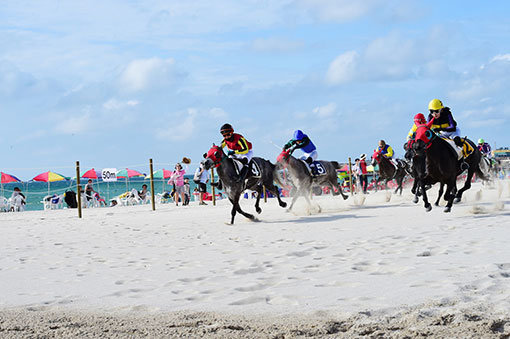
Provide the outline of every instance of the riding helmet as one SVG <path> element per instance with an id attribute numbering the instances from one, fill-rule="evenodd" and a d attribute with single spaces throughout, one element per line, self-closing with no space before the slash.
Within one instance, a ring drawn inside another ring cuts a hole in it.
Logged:
<path id="1" fill-rule="evenodd" d="M 478 138 L 478 144 L 484 144 L 485 143 L 484 139 L 480 138 L 479 140 Z"/>
<path id="2" fill-rule="evenodd" d="M 444 108 L 443 103 L 438 99 L 432 99 L 429 103 L 428 107 L 430 111 L 431 110 L 439 110 L 443 108 Z"/>
<path id="3" fill-rule="evenodd" d="M 414 120 L 415 124 L 424 124 L 426 123 L 425 116 L 421 113 L 419 113 L 414 116 Z"/>
<path id="4" fill-rule="evenodd" d="M 234 132 L 234 130 L 231 124 L 227 123 L 226 123 L 222 125 L 220 129 L 220 133 L 229 132 Z"/>

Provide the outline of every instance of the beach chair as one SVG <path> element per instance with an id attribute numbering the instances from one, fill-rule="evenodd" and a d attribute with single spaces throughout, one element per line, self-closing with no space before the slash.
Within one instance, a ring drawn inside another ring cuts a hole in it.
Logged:
<path id="1" fill-rule="evenodd" d="M 3 196 L 0 196 L 0 212 L 7 212 L 9 210 L 9 206 L 8 199 Z"/>
<path id="2" fill-rule="evenodd" d="M 21 212 L 25 210 L 25 199 L 20 195 L 16 195 L 18 196 L 13 197 L 8 200 L 9 208 L 8 206 L 9 211 L 16 212 Z"/>

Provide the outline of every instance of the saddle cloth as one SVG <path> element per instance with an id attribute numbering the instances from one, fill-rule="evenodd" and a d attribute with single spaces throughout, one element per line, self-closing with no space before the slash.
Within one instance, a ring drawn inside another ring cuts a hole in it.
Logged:
<path id="1" fill-rule="evenodd" d="M 461 139 L 463 143 L 463 147 L 462 148 L 458 147 L 452 139 L 441 137 L 443 140 L 447 141 L 451 148 L 457 155 L 458 160 L 469 157 L 473 152 L 474 150 L 472 146 L 463 138 L 461 138 Z"/>
<path id="2" fill-rule="evenodd" d="M 311 175 L 313 174 L 311 168 L 311 167 L 315 167 L 316 169 L 316 175 L 319 176 L 326 175 L 327 173 L 325 166 L 323 165 L 321 161 L 317 161 L 311 162 L 313 163 L 309 165 L 305 160 L 300 160 L 304 162 Z"/>
<path id="3" fill-rule="evenodd" d="M 261 176 L 261 171 L 259 166 L 256 162 L 252 160 L 249 164 L 251 172 L 250 176 L 256 178 L 260 178 Z M 234 163 L 237 175 L 240 175 L 240 173 L 244 165 L 240 160 L 233 158 L 232 159 Z"/>

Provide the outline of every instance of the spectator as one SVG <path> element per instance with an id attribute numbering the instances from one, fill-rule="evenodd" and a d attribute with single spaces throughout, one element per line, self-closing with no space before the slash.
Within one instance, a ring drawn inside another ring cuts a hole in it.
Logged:
<path id="1" fill-rule="evenodd" d="M 364 194 L 367 194 L 368 183 L 367 174 L 368 174 L 366 160 L 365 162 L 366 156 L 366 154 L 361 154 L 360 159 L 359 165 L 360 171 L 359 169 L 360 181 L 361 187 Z"/>
<path id="2" fill-rule="evenodd" d="M 189 180 L 190 179 L 186 178 L 184 180 L 184 195 L 185 197 L 183 205 L 189 205 L 191 192 L 190 191 L 190 187 Z"/>
<path id="3" fill-rule="evenodd" d="M 146 201 L 148 190 L 148 188 L 146 184 L 143 184 L 142 186 L 142 190 L 137 192 L 139 193 L 138 194 L 141 200 Z"/>
<path id="4" fill-rule="evenodd" d="M 175 192 L 173 196 L 176 204 L 177 207 L 178 205 L 179 199 L 179 195 L 184 206 L 185 197 L 184 194 L 184 175 L 187 171 L 181 167 L 183 166 L 179 163 L 178 162 L 175 166 L 175 170 L 172 174 L 168 182 L 168 184 L 174 185 L 175 189 Z"/>
<path id="5" fill-rule="evenodd" d="M 11 205 L 10 210 L 13 211 L 24 211 L 24 207 L 26 204 L 26 198 L 24 194 L 21 191 L 19 187 L 15 187 L 11 196 L 10 201 L 11 201 Z"/>
<path id="6" fill-rule="evenodd" d="M 361 186 L 360 185 L 360 159 L 358 158 L 355 159 L 355 163 L 352 167 L 352 172 L 354 181 L 353 186 L 356 192 L 357 191 L 359 190 Z"/>
<path id="7" fill-rule="evenodd" d="M 204 196 L 207 192 L 207 187 L 206 185 L 210 178 L 209 171 L 204 168 L 202 164 L 200 164 L 199 168 L 195 171 L 194 180 L 197 185 L 198 185 L 199 191 L 199 205 L 207 205 L 204 201 Z"/>
<path id="8" fill-rule="evenodd" d="M 85 194 L 87 201 L 89 201 L 93 199 L 93 192 L 96 193 L 97 193 L 93 188 L 92 179 L 89 179 L 85 187 Z"/>

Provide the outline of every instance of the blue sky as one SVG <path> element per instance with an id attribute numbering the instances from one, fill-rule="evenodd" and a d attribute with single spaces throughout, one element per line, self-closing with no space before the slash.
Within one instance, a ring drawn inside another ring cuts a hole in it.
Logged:
<path id="1" fill-rule="evenodd" d="M 140 171 L 151 157 L 161 167 L 170 168 L 185 155 L 196 163 L 212 143 L 220 141 L 219 126 L 228 121 L 254 145 L 254 154 L 275 161 L 278 151 L 274 144 L 283 145 L 297 128 L 304 130 L 318 147 L 320 158 L 342 162 L 361 153 L 371 153 L 379 139 L 384 139 L 400 154 L 414 114 L 426 111 L 429 99 L 438 98 L 451 108 L 463 134 L 475 140 L 481 137 L 498 146 L 510 146 L 510 104 L 508 100 L 510 77 L 510 4 L 506 1 L 368 1 L 328 0 L 240 1 L 236 0 L 201 1 L 3 1 L 0 13 L 0 112 L 3 130 L 0 134 L 0 170 L 28 179 L 49 168 L 72 176 L 74 161 L 79 160 L 84 168 L 139 166 Z"/>

